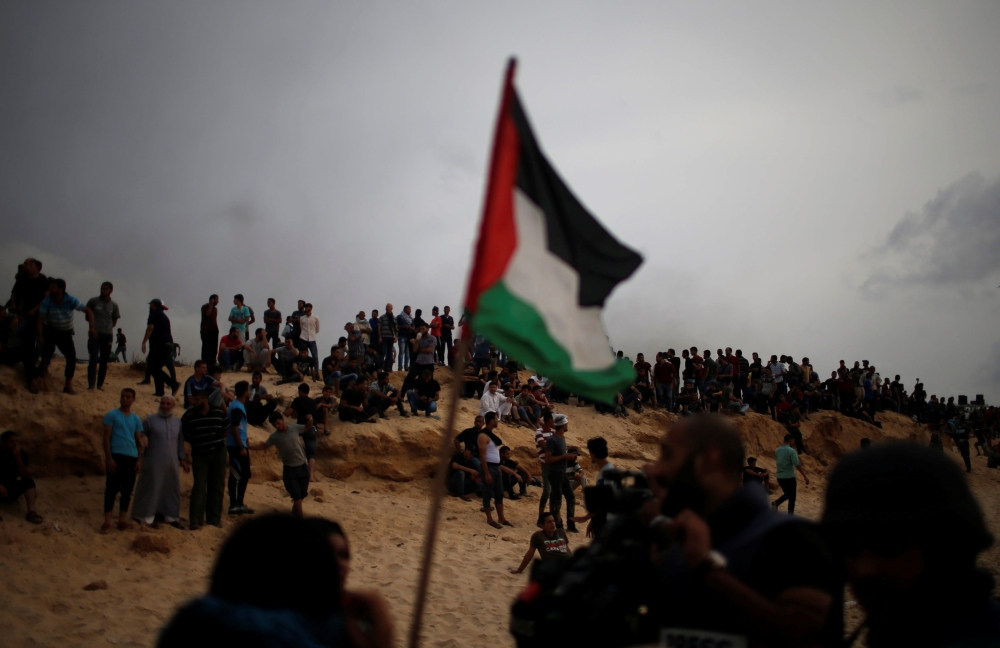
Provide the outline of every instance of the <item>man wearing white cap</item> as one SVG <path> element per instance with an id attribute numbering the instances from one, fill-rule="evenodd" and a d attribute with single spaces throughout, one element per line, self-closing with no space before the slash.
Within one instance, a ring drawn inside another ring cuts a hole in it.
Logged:
<path id="1" fill-rule="evenodd" d="M 568 462 L 576 461 L 577 457 L 576 453 L 568 453 L 564 435 L 568 429 L 568 417 L 563 414 L 555 414 L 553 421 L 555 427 L 554 432 L 546 441 L 546 447 L 544 461 L 548 474 L 550 486 L 549 505 L 549 510 L 555 519 L 557 528 L 562 529 L 563 523 L 560 514 L 563 493 L 563 489 L 568 486 L 566 470 Z"/>

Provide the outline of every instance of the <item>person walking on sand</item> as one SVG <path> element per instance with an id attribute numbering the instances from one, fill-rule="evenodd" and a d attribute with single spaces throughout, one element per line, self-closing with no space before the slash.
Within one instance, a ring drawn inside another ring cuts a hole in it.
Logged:
<path id="1" fill-rule="evenodd" d="M 167 523 L 176 528 L 180 529 L 180 468 L 189 473 L 191 465 L 185 450 L 181 419 L 174 415 L 175 399 L 170 395 L 164 395 L 160 401 L 159 410 L 145 418 L 143 425 L 143 435 L 146 447 L 143 458 L 143 465 L 136 484 L 134 502 L 132 506 L 132 517 L 145 527 L 153 525 L 157 516 L 162 516 Z"/>
<path id="2" fill-rule="evenodd" d="M 201 306 L 201 314 L 200 333 L 202 344 L 201 355 L 201 359 L 208 363 L 215 363 L 215 358 L 216 350 L 219 344 L 218 309 L 219 298 L 217 294 L 212 294 L 207 303 Z"/>
<path id="3" fill-rule="evenodd" d="M 564 530 L 556 526 L 556 518 L 550 513 L 543 513 L 541 525 L 542 529 L 534 533 L 529 542 L 529 547 L 518 568 L 509 570 L 511 574 L 521 574 L 531 561 L 536 551 L 538 551 L 540 558 L 543 562 L 553 560 L 568 560 L 571 556 L 569 540 Z"/>
<path id="4" fill-rule="evenodd" d="M 308 490 L 310 479 L 310 468 L 307 461 L 303 441 L 299 438 L 308 433 L 307 425 L 297 424 L 289 424 L 281 413 L 274 412 L 268 417 L 275 430 L 264 442 L 264 446 L 276 446 L 283 465 L 282 482 L 293 502 L 292 509 L 292 514 L 299 518 L 304 518 L 302 504 L 304 499 L 308 494 Z"/>
<path id="5" fill-rule="evenodd" d="M 73 311 L 81 311 L 85 313 L 89 326 L 89 336 L 94 339 L 97 335 L 93 313 L 89 307 L 85 306 L 76 298 L 66 293 L 66 282 L 61 279 L 49 279 L 49 295 L 41 302 L 38 313 L 37 328 L 38 339 L 42 346 L 41 362 L 39 368 L 40 375 L 46 376 L 49 364 L 56 348 L 64 355 L 66 363 L 64 373 L 65 381 L 63 392 L 72 395 L 76 393 L 72 386 L 72 381 L 76 367 L 76 350 L 74 341 Z"/>
<path id="6" fill-rule="evenodd" d="M 229 431 L 226 438 L 227 449 L 229 456 L 229 471 L 228 486 L 230 502 L 229 515 L 253 514 L 253 510 L 245 506 L 244 497 L 251 474 L 250 459 L 248 447 L 248 422 L 246 405 L 249 395 L 249 385 L 246 380 L 235 383 L 234 390 L 236 398 L 229 404 Z"/>
<path id="7" fill-rule="evenodd" d="M 101 284 L 99 296 L 91 298 L 86 304 L 93 314 L 94 328 L 97 334 L 89 336 L 87 345 L 89 358 L 88 369 L 88 389 L 94 389 L 103 390 L 112 344 L 114 340 L 114 329 L 120 317 L 119 305 L 110 298 L 114 288 L 111 282 L 106 281 Z"/>
<path id="8" fill-rule="evenodd" d="M 483 510 L 486 516 L 487 523 L 492 527 L 499 529 L 503 526 L 514 526 L 504 517 L 503 498 L 503 486 L 500 467 L 501 458 L 498 448 L 503 445 L 502 441 L 495 433 L 498 422 L 497 412 L 487 412 L 484 416 L 485 426 L 479 435 L 477 442 L 481 467 Z M 493 521 L 491 501 L 495 502 L 497 513 L 498 521 Z"/>
<path id="9" fill-rule="evenodd" d="M 125 530 L 131 526 L 127 520 L 127 514 L 137 474 L 140 472 L 142 460 L 141 449 L 144 441 L 142 420 L 130 410 L 137 396 L 132 388 L 123 388 L 120 395 L 120 407 L 110 411 L 103 417 L 103 441 L 105 457 L 106 477 L 104 500 L 104 509 L 105 519 L 100 533 L 107 533 L 112 527 L 112 513 L 116 497 L 120 496 L 118 529 Z"/>
<path id="10" fill-rule="evenodd" d="M 155 385 L 155 396 L 159 397 L 164 395 L 164 385 L 170 385 L 175 395 L 180 385 L 173 376 L 173 341 L 171 330 L 170 321 L 165 312 L 168 308 L 164 305 L 160 299 L 154 299 L 149 302 L 149 315 L 147 319 L 147 326 L 141 346 L 142 353 L 147 353 L 147 341 L 149 345 L 149 352 L 146 360 L 148 369 Z M 165 374 L 165 368 L 170 372 Z"/>
<path id="11" fill-rule="evenodd" d="M 208 390 L 195 390 L 191 396 L 192 407 L 182 417 L 182 433 L 185 441 L 191 445 L 191 456 L 193 483 L 190 499 L 189 530 L 197 530 L 205 523 L 221 528 L 221 516 L 225 487 L 227 462 L 226 437 L 229 431 L 228 419 L 224 410 L 210 406 Z"/>
<path id="12" fill-rule="evenodd" d="M 128 363 L 126 348 L 127 344 L 127 340 L 121 328 L 118 328 L 116 335 L 116 346 L 113 357 L 115 362 L 118 362 L 119 354 L 121 357 L 121 363 Z"/>
<path id="13" fill-rule="evenodd" d="M 802 468 L 798 454 L 791 444 L 794 440 L 794 436 L 786 433 L 782 445 L 775 451 L 777 483 L 784 494 L 772 503 L 772 507 L 777 510 L 781 504 L 788 501 L 788 514 L 794 513 L 797 491 L 797 485 L 795 473 L 796 469 L 802 476 L 807 486 L 810 481 Z"/>

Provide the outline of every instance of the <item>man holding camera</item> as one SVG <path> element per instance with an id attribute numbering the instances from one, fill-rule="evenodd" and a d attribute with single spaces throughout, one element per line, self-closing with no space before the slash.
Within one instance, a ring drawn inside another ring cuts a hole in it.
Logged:
<path id="1" fill-rule="evenodd" d="M 843 584 L 831 553 L 814 524 L 792 516 L 777 515 L 770 509 L 766 493 L 757 485 L 741 486 L 745 452 L 739 433 L 730 421 L 719 415 L 693 417 L 671 427 L 661 443 L 661 459 L 645 468 L 655 494 L 642 513 L 663 540 L 657 559 L 660 571 L 659 587 L 649 610 L 660 629 L 660 643 L 667 646 L 722 645 L 747 647 L 752 645 L 825 646 L 841 645 Z"/>

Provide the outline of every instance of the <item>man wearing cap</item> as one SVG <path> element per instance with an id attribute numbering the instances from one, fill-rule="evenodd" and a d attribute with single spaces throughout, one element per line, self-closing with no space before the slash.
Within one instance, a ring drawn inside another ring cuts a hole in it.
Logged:
<path id="1" fill-rule="evenodd" d="M 903 646 L 922 648 L 1000 646 L 1000 606 L 993 598 L 994 577 L 976 566 L 977 555 L 991 546 L 993 541 L 979 506 L 958 466 L 940 453 L 909 443 L 883 443 L 842 458 L 830 476 L 822 522 L 837 556 L 841 558 L 854 595 L 867 614 L 867 645 L 871 648 Z"/>
<path id="2" fill-rule="evenodd" d="M 548 475 L 550 487 L 549 504 L 549 511 L 554 516 L 557 528 L 562 529 L 563 523 L 560 514 L 562 500 L 565 489 L 569 488 L 568 480 L 566 471 L 568 462 L 575 462 L 578 454 L 568 452 L 565 439 L 565 434 L 568 429 L 568 417 L 563 414 L 555 414 L 553 418 L 554 432 L 546 441 L 544 462 Z M 567 517 L 572 517 L 573 513 L 568 506 Z"/>
<path id="3" fill-rule="evenodd" d="M 169 309 L 159 299 L 154 299 L 149 302 L 149 315 L 147 319 L 147 325 L 141 347 L 142 353 L 147 353 L 147 343 L 149 343 L 149 351 L 147 357 L 147 364 L 155 386 L 155 395 L 159 397 L 164 396 L 164 384 L 170 385 L 172 391 L 175 395 L 180 385 L 170 374 L 166 372 L 165 367 L 173 370 L 173 342 L 169 318 L 164 312 Z"/>

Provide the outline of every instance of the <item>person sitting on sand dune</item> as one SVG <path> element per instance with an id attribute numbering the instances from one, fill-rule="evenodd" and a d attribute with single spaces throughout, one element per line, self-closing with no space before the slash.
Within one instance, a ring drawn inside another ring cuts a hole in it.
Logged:
<path id="1" fill-rule="evenodd" d="M 344 392 L 338 407 L 339 420 L 352 422 L 356 424 L 361 423 L 375 423 L 376 410 L 368 403 L 368 381 L 362 377 L 357 381 L 352 383 Z"/>
<path id="2" fill-rule="evenodd" d="M 550 513 L 543 513 L 542 530 L 535 532 L 531 537 L 528 550 L 518 568 L 509 570 L 511 574 L 520 574 L 528 566 L 537 550 L 542 561 L 555 560 L 565 560 L 571 558 L 569 540 L 564 530 L 556 527 L 556 518 Z"/>
<path id="3" fill-rule="evenodd" d="M 38 514 L 35 508 L 36 500 L 36 487 L 28 468 L 28 454 L 18 447 L 18 436 L 16 432 L 9 430 L 0 434 L 0 502 L 13 502 L 23 495 L 27 505 L 27 513 L 25 518 L 29 523 L 40 524 L 43 520 L 42 516 Z"/>

